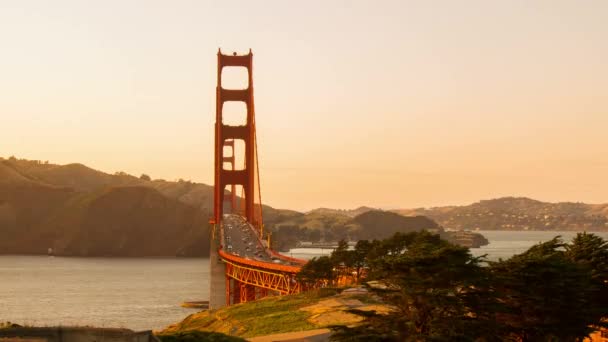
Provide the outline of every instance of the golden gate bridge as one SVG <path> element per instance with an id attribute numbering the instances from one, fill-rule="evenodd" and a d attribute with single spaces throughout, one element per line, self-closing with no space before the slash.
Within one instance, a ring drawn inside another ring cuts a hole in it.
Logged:
<path id="1" fill-rule="evenodd" d="M 251 49 L 247 55 L 225 55 L 218 49 L 216 101 L 215 146 L 214 213 L 210 222 L 213 226 L 211 239 L 210 272 L 210 309 L 254 300 L 270 295 L 282 295 L 298 293 L 303 290 L 303 285 L 297 281 L 296 275 L 306 261 L 285 256 L 273 251 L 268 242 L 264 240 L 264 229 L 259 174 L 255 119 L 253 81 L 253 56 Z M 222 72 L 225 68 L 245 68 L 247 72 L 247 87 L 243 89 L 226 89 L 222 87 Z M 228 102 L 241 102 L 245 104 L 246 112 L 246 121 L 239 125 L 231 125 L 226 122 L 224 115 L 224 105 Z M 237 162 L 242 160 L 244 165 L 241 170 L 236 168 Z M 241 187 L 241 195 L 237 198 L 237 187 Z M 236 148 L 238 142 L 238 146 L 245 146 L 241 151 Z"/>

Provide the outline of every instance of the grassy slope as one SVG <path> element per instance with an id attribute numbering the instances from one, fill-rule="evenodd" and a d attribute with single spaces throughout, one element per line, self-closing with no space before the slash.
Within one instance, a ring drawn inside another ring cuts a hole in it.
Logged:
<path id="1" fill-rule="evenodd" d="M 357 321 L 357 317 L 344 311 L 350 308 L 348 304 L 355 302 L 359 309 L 364 309 L 370 304 L 376 303 L 367 296 L 355 295 L 337 295 L 335 290 L 323 289 L 289 296 L 271 297 L 253 302 L 236 305 L 216 310 L 204 311 L 190 315 L 186 319 L 163 330 L 159 335 L 168 335 L 192 331 L 213 331 L 241 337 L 250 337 L 323 328 L 329 325 L 342 323 L 347 324 Z M 327 319 L 322 319 L 324 314 Z"/>
<path id="2" fill-rule="evenodd" d="M 204 311 L 189 316 L 183 321 L 164 330 L 161 334 L 195 330 L 200 331 L 213 331 L 227 333 L 232 335 L 248 337 L 277 333 L 315 329 L 316 327 L 307 321 L 308 313 L 298 310 L 299 308 L 316 302 L 321 296 L 316 292 L 312 292 L 293 296 L 273 297 L 262 300 L 210 311 Z"/>

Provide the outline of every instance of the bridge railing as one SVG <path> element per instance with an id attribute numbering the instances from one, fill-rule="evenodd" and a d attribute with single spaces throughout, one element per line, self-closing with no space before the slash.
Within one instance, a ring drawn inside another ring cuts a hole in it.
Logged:
<path id="1" fill-rule="evenodd" d="M 299 265 L 302 266 L 307 263 L 307 260 L 300 259 L 287 256 L 284 255 L 276 252 L 270 249 L 268 249 L 268 250 L 271 255 L 272 256 L 282 260 L 294 263 Z"/>
<path id="2" fill-rule="evenodd" d="M 231 262 L 248 266 L 263 270 L 271 270 L 286 273 L 296 274 L 300 271 L 300 267 L 296 266 L 283 265 L 267 262 L 262 262 L 254 260 L 243 258 L 226 252 L 221 248 L 218 253 L 222 258 Z"/>

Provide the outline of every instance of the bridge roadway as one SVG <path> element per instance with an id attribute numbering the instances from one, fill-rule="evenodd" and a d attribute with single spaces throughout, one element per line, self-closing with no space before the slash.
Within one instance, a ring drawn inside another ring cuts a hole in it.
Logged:
<path id="1" fill-rule="evenodd" d="M 259 231 L 242 216 L 231 214 L 224 214 L 217 236 L 212 239 L 210 259 L 211 265 L 211 278 L 210 307 L 212 308 L 245 302 L 275 294 L 281 295 L 297 293 L 303 290 L 302 285 L 297 281 L 296 276 L 305 260 L 291 258 L 272 251 L 259 237 Z"/>
<path id="2" fill-rule="evenodd" d="M 286 257 L 273 252 L 267 247 L 267 243 L 259 238 L 257 230 L 241 216 L 233 214 L 224 214 L 222 225 L 223 239 L 221 249 L 226 253 L 249 260 L 265 263 L 275 264 L 265 266 L 271 269 L 277 268 L 273 265 L 279 265 L 297 267 L 301 267 L 303 261 Z"/>

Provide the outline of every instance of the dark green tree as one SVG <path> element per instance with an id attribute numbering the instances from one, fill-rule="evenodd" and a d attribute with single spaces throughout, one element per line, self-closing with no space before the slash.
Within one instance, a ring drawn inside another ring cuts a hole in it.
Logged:
<path id="1" fill-rule="evenodd" d="M 406 249 L 407 245 L 411 243 L 418 233 L 417 232 L 403 233 L 397 232 L 392 237 L 382 240 L 373 240 L 370 244 L 369 250 L 367 258 L 371 261 L 372 260 L 377 260 L 381 259 L 386 256 L 391 255 L 395 255 L 400 254 Z M 437 242 L 440 238 L 437 235 Z"/>
<path id="2" fill-rule="evenodd" d="M 601 284 L 592 278 L 592 269 L 589 265 L 589 246 L 598 246 L 594 240 L 580 236 L 572 245 L 565 245 L 559 236 L 547 242 L 535 245 L 525 252 L 514 256 L 507 260 L 491 263 L 490 269 L 494 278 L 494 288 L 500 299 L 502 308 L 496 316 L 509 338 L 520 341 L 572 341 L 581 340 L 594 330 L 590 325 L 598 325 L 601 317 L 608 314 L 608 307 L 603 304 L 598 296 Z"/>
<path id="3" fill-rule="evenodd" d="M 338 243 L 338 245 L 331 255 L 331 259 L 332 259 L 335 265 L 339 265 L 340 263 L 344 263 L 348 262 L 348 253 L 349 247 L 348 243 L 345 239 L 341 239 Z"/>
<path id="4" fill-rule="evenodd" d="M 566 248 L 566 255 L 567 257 L 583 266 L 588 268 L 592 275 L 592 278 L 603 283 L 608 282 L 608 241 L 605 240 L 597 235 L 585 233 L 578 233 L 571 243 L 565 246 Z"/>
<path id="5" fill-rule="evenodd" d="M 309 287 L 321 285 L 328 286 L 332 286 L 336 276 L 334 270 L 334 265 L 329 256 L 322 256 L 313 258 L 306 263 L 297 274 L 297 280 Z"/>
<path id="6" fill-rule="evenodd" d="M 373 278 L 379 281 L 379 285 L 372 290 L 382 297 L 384 301 L 393 306 L 394 310 L 386 315 L 367 314 L 364 323 L 354 328 L 336 328 L 335 340 L 350 340 L 355 341 L 372 340 L 393 341 L 428 341 L 437 340 L 447 341 L 470 340 L 485 336 L 492 336 L 498 331 L 487 308 L 493 304 L 492 297 L 488 290 L 487 271 L 480 266 L 481 259 L 471 256 L 467 248 L 456 246 L 442 240 L 436 235 L 424 231 L 419 233 L 397 235 L 382 244 L 391 250 L 383 256 L 370 261 L 374 270 Z M 358 336 L 366 336 L 363 340 Z"/>
<path id="7" fill-rule="evenodd" d="M 337 341 L 580 341 L 599 326 L 608 325 L 601 319 L 608 316 L 608 242 L 592 234 L 578 234 L 569 245 L 564 243 L 559 237 L 532 247 L 524 253 L 496 262 L 487 262 L 489 267 L 481 267 L 484 259 L 472 257 L 468 249 L 450 244 L 427 232 L 397 235 L 387 240 L 369 242 L 365 263 L 369 268 L 369 279 L 377 280 L 373 290 L 396 309 L 388 314 L 357 312 L 366 318 L 356 327 L 334 327 L 335 333 L 332 338 Z"/>
<path id="8" fill-rule="evenodd" d="M 336 276 L 340 277 L 347 276 L 349 271 L 352 266 L 352 259 L 348 243 L 345 239 L 339 241 L 337 248 L 331 253 L 330 259 L 336 272 Z"/>
<path id="9" fill-rule="evenodd" d="M 593 305 L 589 308 L 589 318 L 590 324 L 594 326 L 608 328 L 608 323 L 605 319 L 608 315 L 608 241 L 594 234 L 582 233 L 578 233 L 571 243 L 566 246 L 566 257 L 577 263 L 589 273 L 592 286 L 588 289 L 592 298 Z"/>
<path id="10" fill-rule="evenodd" d="M 355 283 L 359 283 L 361 279 L 362 273 L 365 267 L 369 265 L 368 256 L 373 247 L 371 242 L 367 240 L 359 240 L 355 246 L 354 250 L 350 251 L 350 259 L 349 263 L 354 272 L 355 279 Z"/>

